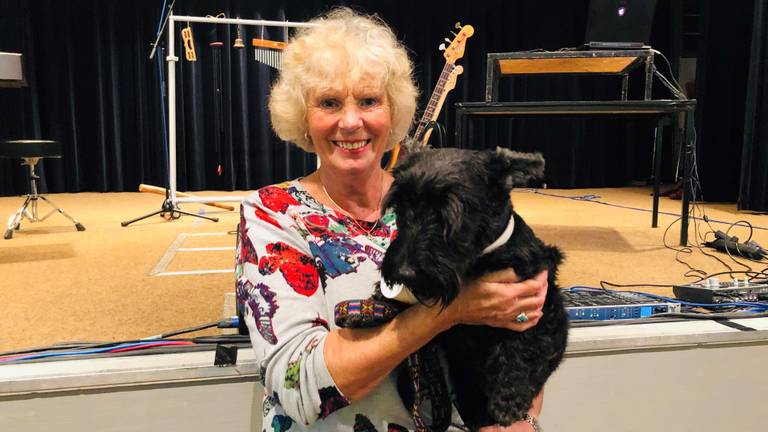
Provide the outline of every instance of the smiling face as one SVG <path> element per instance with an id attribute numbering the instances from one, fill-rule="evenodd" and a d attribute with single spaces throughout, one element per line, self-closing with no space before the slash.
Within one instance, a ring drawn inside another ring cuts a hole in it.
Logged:
<path id="1" fill-rule="evenodd" d="M 391 110 L 384 86 L 372 80 L 365 80 L 354 85 L 338 85 L 311 92 L 308 99 L 307 118 L 307 132 L 324 169 L 332 170 L 339 174 L 355 175 L 364 173 L 380 167 L 380 162 L 386 149 L 391 127 Z"/>

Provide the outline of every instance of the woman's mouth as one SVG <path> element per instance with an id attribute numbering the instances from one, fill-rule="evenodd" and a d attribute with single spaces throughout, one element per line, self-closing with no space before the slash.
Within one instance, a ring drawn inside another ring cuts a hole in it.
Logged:
<path id="1" fill-rule="evenodd" d="M 355 152 L 361 150 L 369 144 L 371 140 L 358 140 L 354 141 L 332 141 L 334 145 L 346 151 Z"/>

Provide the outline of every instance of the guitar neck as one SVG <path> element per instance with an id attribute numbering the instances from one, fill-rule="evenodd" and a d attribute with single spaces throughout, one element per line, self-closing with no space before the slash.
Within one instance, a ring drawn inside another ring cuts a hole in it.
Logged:
<path id="1" fill-rule="evenodd" d="M 397 162 L 401 148 L 407 153 L 426 147 L 432 130 L 429 126 L 435 121 L 445 100 L 447 93 L 455 87 L 457 76 L 463 72 L 462 66 L 455 65 L 455 61 L 463 57 L 466 40 L 474 34 L 474 28 L 470 25 L 462 26 L 457 22 L 455 28 L 460 29 L 459 34 L 453 33 L 455 37 L 448 47 L 441 43 L 440 49 L 444 52 L 443 56 L 446 60 L 438 81 L 422 116 L 418 122 L 414 133 L 406 138 L 403 142 L 396 144 L 386 169 L 390 172 Z"/>
<path id="2" fill-rule="evenodd" d="M 425 134 L 425 130 L 430 123 L 436 120 L 438 114 L 446 93 L 445 86 L 455 66 L 454 64 L 446 62 L 442 70 L 441 74 L 429 101 L 413 135 L 413 139 L 423 144 L 429 137 L 429 133 Z"/>

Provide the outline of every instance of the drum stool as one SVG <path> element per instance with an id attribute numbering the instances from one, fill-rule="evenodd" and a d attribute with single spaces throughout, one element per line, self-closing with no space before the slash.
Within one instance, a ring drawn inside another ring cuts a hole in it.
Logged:
<path id="1" fill-rule="evenodd" d="M 84 231 L 85 227 L 69 215 L 61 208 L 57 206 L 49 199 L 37 192 L 37 181 L 40 177 L 35 174 L 35 166 L 41 158 L 61 158 L 62 148 L 60 142 L 48 140 L 5 140 L 0 142 L 0 157 L 9 158 L 18 158 L 23 160 L 22 165 L 29 166 L 29 175 L 30 193 L 25 196 L 25 201 L 18 211 L 9 217 L 4 237 L 6 240 L 12 238 L 14 230 L 19 230 L 24 216 L 31 222 L 40 222 L 46 219 L 55 212 L 60 213 L 73 223 L 78 231 Z M 41 218 L 38 213 L 38 200 L 43 200 L 54 209 Z"/>

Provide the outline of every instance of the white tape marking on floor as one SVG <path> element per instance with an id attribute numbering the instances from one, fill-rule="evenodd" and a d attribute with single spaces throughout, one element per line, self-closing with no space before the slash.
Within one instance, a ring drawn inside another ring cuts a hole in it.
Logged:
<path id="1" fill-rule="evenodd" d="M 235 269 L 206 270 L 179 271 L 169 272 L 164 272 L 156 274 L 155 276 L 174 276 L 185 275 L 208 274 L 233 273 L 234 273 Z"/>
<path id="2" fill-rule="evenodd" d="M 234 251 L 236 248 L 233 246 L 228 246 L 226 247 L 207 247 L 185 248 L 179 248 L 178 251 L 181 252 L 186 252 L 209 251 Z"/>
<path id="3" fill-rule="evenodd" d="M 154 276 L 159 274 L 163 272 L 176 254 L 176 252 L 186 239 L 188 234 L 182 233 L 177 236 L 177 237 L 171 244 L 155 267 L 154 267 L 150 273 L 150 276 Z"/>
<path id="4" fill-rule="evenodd" d="M 171 244 L 155 267 L 150 271 L 150 276 L 167 276 L 178 275 L 201 274 L 219 273 L 234 272 L 234 269 L 228 270 L 198 270 L 174 272 L 166 272 L 164 271 L 179 251 L 189 252 L 198 251 L 211 251 L 224 250 L 231 251 L 237 249 L 231 246 L 223 247 L 195 248 L 182 248 L 181 246 L 188 237 L 221 236 L 231 235 L 229 232 L 209 232 L 207 233 L 180 233 L 177 237 Z"/>

